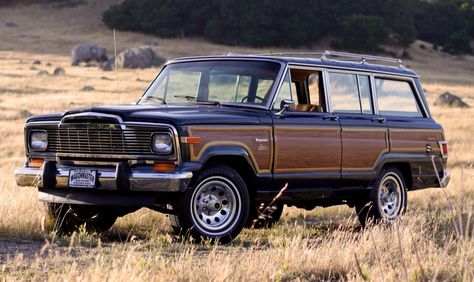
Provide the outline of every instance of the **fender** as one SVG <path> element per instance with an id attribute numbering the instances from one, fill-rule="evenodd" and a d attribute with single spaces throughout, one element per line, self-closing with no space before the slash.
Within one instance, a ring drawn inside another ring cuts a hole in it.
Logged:
<path id="1" fill-rule="evenodd" d="M 197 161 L 202 164 L 205 164 L 210 159 L 214 157 L 230 157 L 228 156 L 236 157 L 240 157 L 244 158 L 255 174 L 257 174 L 256 164 L 251 155 L 244 147 L 237 145 L 213 145 L 215 146 L 210 146 L 204 149 L 198 156 Z"/>

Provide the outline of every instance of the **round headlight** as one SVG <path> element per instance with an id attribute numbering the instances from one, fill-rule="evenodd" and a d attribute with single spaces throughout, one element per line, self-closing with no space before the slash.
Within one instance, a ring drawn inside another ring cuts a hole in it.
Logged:
<path id="1" fill-rule="evenodd" d="M 154 152 L 162 154 L 168 154 L 172 153 L 173 148 L 172 139 L 170 135 L 168 134 L 154 134 L 152 138 L 152 148 Z"/>
<path id="2" fill-rule="evenodd" d="M 32 131 L 30 134 L 30 141 L 29 139 L 30 144 L 30 148 L 33 150 L 40 151 L 44 151 L 47 149 L 48 145 L 48 136 L 46 131 Z"/>

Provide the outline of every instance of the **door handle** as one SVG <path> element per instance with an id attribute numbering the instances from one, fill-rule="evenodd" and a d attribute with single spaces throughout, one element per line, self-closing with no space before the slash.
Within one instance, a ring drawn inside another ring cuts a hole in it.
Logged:
<path id="1" fill-rule="evenodd" d="M 340 118 L 337 116 L 333 115 L 329 115 L 327 116 L 323 116 L 323 120 L 329 120 L 336 121 Z"/>
<path id="2" fill-rule="evenodd" d="M 372 118 L 372 120 L 373 122 L 384 123 L 386 122 L 386 119 L 382 117 L 378 117 L 376 118 Z"/>

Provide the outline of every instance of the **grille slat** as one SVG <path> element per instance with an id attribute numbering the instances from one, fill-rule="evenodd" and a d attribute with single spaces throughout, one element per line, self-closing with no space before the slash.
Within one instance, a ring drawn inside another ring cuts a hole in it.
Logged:
<path id="1" fill-rule="evenodd" d="M 151 137 L 154 133 L 161 132 L 169 132 L 163 128 L 144 127 L 144 128 L 137 127 L 132 129 L 128 128 L 123 130 L 108 125 L 100 124 L 103 126 L 91 125 L 88 124 L 78 125 L 76 123 L 74 127 L 67 127 L 52 129 L 48 129 L 48 151 L 62 153 L 93 153 L 97 154 L 104 153 L 131 154 L 136 155 L 153 153 L 150 146 L 151 142 Z"/>

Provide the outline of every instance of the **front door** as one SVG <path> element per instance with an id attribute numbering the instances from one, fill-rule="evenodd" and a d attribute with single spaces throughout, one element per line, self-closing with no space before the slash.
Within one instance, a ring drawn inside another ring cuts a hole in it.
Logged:
<path id="1" fill-rule="evenodd" d="M 339 186 L 340 182 L 341 154 L 341 134 L 339 121 L 332 115 L 328 113 L 322 79 L 322 72 L 318 70 L 306 69 L 291 69 L 287 75 L 278 95 L 273 118 L 275 149 L 273 171 L 277 186 L 282 186 L 288 182 L 288 191 L 294 191 L 307 189 L 311 191 L 315 188 L 334 188 Z M 277 114 L 279 102 L 284 99 L 291 99 L 296 103 L 290 109 L 281 115 Z"/>

